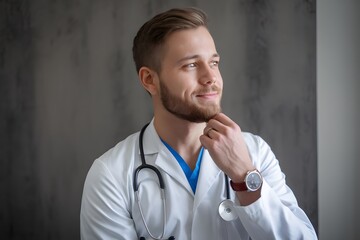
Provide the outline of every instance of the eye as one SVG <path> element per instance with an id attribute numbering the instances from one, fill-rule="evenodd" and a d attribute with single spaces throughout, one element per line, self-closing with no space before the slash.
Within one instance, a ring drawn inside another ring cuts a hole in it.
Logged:
<path id="1" fill-rule="evenodd" d="M 217 67 L 219 65 L 219 61 L 215 60 L 214 60 L 210 62 L 210 66 L 213 67 Z"/>
<path id="2" fill-rule="evenodd" d="M 190 69 L 194 68 L 198 65 L 195 63 L 190 63 L 183 66 L 185 67 L 183 68 Z"/>

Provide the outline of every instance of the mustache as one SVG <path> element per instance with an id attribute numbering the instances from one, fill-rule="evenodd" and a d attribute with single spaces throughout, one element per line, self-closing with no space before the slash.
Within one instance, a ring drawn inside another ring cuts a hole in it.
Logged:
<path id="1" fill-rule="evenodd" d="M 194 92 L 196 95 L 200 95 L 209 93 L 214 92 L 221 92 L 221 88 L 217 86 L 213 85 L 214 86 L 207 87 L 197 90 Z"/>

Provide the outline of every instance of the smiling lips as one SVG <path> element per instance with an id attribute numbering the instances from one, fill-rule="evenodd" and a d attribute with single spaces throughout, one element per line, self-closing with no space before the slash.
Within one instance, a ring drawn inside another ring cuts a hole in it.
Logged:
<path id="1" fill-rule="evenodd" d="M 215 99 L 221 94 L 221 90 L 218 86 L 214 85 L 212 86 L 211 86 L 200 89 L 197 91 L 195 93 L 196 98 L 206 100 L 210 100 Z"/>
<path id="2" fill-rule="evenodd" d="M 204 98 L 209 99 L 213 98 L 217 96 L 218 96 L 218 92 L 211 91 L 213 92 L 201 93 L 196 95 L 196 97 Z"/>

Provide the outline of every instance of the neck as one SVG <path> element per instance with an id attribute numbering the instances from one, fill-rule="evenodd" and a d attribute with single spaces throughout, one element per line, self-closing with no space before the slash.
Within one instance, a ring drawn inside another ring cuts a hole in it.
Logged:
<path id="1" fill-rule="evenodd" d="M 154 125 L 157 132 L 160 137 L 169 144 L 173 147 L 185 145 L 183 146 L 196 146 L 196 148 L 200 148 L 201 144 L 199 138 L 203 133 L 206 123 L 195 123 L 184 120 L 174 116 L 167 118 L 162 118 L 164 117 L 159 118 L 155 116 L 154 121 Z"/>
<path id="2" fill-rule="evenodd" d="M 182 156 L 189 166 L 193 169 L 196 163 L 197 157 L 201 147 L 201 144 L 199 138 L 203 133 L 206 123 L 195 123 L 184 120 L 177 117 L 171 114 L 166 116 L 154 116 L 154 124 L 156 131 L 160 137 L 162 139 L 166 142 Z"/>

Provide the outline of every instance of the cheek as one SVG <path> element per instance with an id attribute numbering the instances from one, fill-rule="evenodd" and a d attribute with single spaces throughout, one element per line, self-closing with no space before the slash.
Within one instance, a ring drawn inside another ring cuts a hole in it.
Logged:
<path id="1" fill-rule="evenodd" d="M 177 96 L 181 98 L 187 98 L 192 95 L 192 94 L 196 89 L 197 85 L 193 83 L 197 77 L 191 74 L 177 71 L 168 71 L 166 72 L 162 72 L 161 76 L 161 80 L 166 86 L 169 91 L 173 96 Z"/>
<path id="2" fill-rule="evenodd" d="M 217 78 L 217 82 L 218 86 L 222 88 L 223 86 L 223 80 L 221 74 L 219 73 Z"/>
<path id="3" fill-rule="evenodd" d="M 167 79 L 171 80 L 167 82 L 167 85 L 170 90 L 177 95 L 182 94 L 183 94 L 184 92 L 191 91 L 191 86 L 189 83 L 189 82 L 186 77 L 174 77 L 175 75 L 174 76 Z"/>

